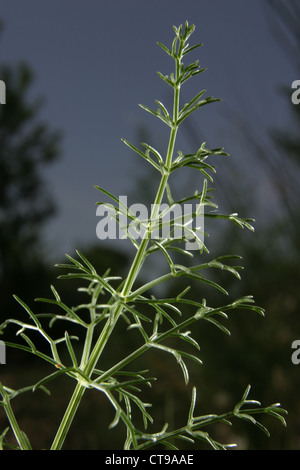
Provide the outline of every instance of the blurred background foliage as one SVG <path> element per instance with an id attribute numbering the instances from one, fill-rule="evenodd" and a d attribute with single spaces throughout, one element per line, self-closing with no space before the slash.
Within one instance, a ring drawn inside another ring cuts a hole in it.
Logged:
<path id="1" fill-rule="evenodd" d="M 240 160 L 245 163 L 230 172 L 223 161 L 214 180 L 216 191 L 215 202 L 222 201 L 222 211 L 236 212 L 245 217 L 258 214 L 259 229 L 253 234 L 242 231 L 236 227 L 219 224 L 208 241 L 212 257 L 229 253 L 242 255 L 244 269 L 241 282 L 222 273 L 214 273 L 215 278 L 229 291 L 231 297 L 253 294 L 257 304 L 265 308 L 267 316 L 263 319 L 252 313 L 234 312 L 227 322 L 232 334 L 229 338 L 209 325 L 197 324 L 194 335 L 201 345 L 200 356 L 204 363 L 201 368 L 191 365 L 191 383 L 186 389 L 179 367 L 170 359 L 154 352 L 136 364 L 144 370 L 146 364 L 159 379 L 149 392 L 149 401 L 154 403 L 153 414 L 158 420 L 158 429 L 166 420 L 171 426 L 183 424 L 193 384 L 198 386 L 198 413 L 203 414 L 231 409 L 240 398 L 248 383 L 252 384 L 253 397 L 265 404 L 279 401 L 289 411 L 287 430 L 276 422 L 264 420 L 271 432 L 271 439 L 255 429 L 236 422 L 232 429 L 218 425 L 214 431 L 217 440 L 238 442 L 242 449 L 300 449 L 300 368 L 291 363 L 291 341 L 300 338 L 299 308 L 300 304 L 300 274 L 299 270 L 300 248 L 299 191 L 300 147 L 300 106 L 291 106 L 291 118 L 285 129 L 273 129 L 259 142 L 251 130 L 251 123 L 244 122 L 244 117 L 229 114 L 240 149 Z M 33 72 L 26 63 L 13 66 L 1 64 L 0 75 L 7 85 L 7 105 L 0 107 L 0 302 L 1 320 L 9 316 L 24 315 L 11 296 L 15 292 L 37 312 L 42 306 L 32 302 L 35 297 L 49 296 L 49 284 L 54 283 L 66 304 L 72 306 L 81 300 L 73 281 L 56 281 L 57 272 L 47 263 L 47 249 L 41 237 L 41 227 L 56 213 L 51 196 L 42 179 L 44 165 L 50 165 L 60 154 L 61 133 L 50 129 L 39 121 L 40 100 L 31 103 L 26 95 L 33 79 Z M 38 399 L 28 395 L 15 403 L 17 415 L 37 448 L 49 447 L 74 384 L 64 381 L 53 384 L 50 398 L 37 391 Z M 122 429 L 106 430 L 114 415 L 100 393 L 90 392 L 82 403 L 65 448 L 74 449 L 112 449 L 122 446 Z M 300 44 L 300 7 L 298 3 L 272 1 L 270 5 L 273 13 L 270 25 L 276 38 L 300 70 L 299 54 Z M 7 351 L 10 368 L 1 366 L 1 376 L 8 385 L 13 387 L 33 382 L 40 376 L 39 362 L 23 355 Z M 130 260 L 127 255 L 102 244 L 78 247 L 102 274 L 110 266 L 113 273 L 124 276 Z M 123 324 L 112 338 L 112 346 L 102 359 L 107 362 L 133 348 L 135 337 L 125 335 Z M 259 179 L 272 187 L 276 203 L 268 214 L 260 190 L 249 175 L 250 165 L 264 177 Z M 200 146 L 201 130 L 196 120 L 191 119 L 184 127 L 185 139 L 194 147 Z M 213 306 L 228 302 L 222 295 L 197 285 L 194 292 Z M 151 175 L 143 173 L 136 185 L 135 198 L 140 195 Z M 137 129 L 139 140 L 149 142 L 146 129 Z M 167 297 L 182 286 L 175 285 L 163 294 Z M 290 100 L 291 88 L 278 90 Z M 252 159 L 243 160 L 243 148 Z M 5 418 L 0 414 L 1 430 L 5 425 Z"/>

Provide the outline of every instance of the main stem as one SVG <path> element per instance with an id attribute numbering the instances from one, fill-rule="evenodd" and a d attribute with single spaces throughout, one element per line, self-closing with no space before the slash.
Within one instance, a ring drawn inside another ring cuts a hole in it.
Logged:
<path id="1" fill-rule="evenodd" d="M 165 193 L 171 167 L 174 150 L 178 127 L 177 123 L 179 110 L 180 85 L 174 86 L 173 113 L 173 125 L 170 132 L 168 147 L 165 164 L 166 172 L 162 175 L 153 206 L 150 221 L 156 218 Z M 76 386 L 65 413 L 50 450 L 60 450 L 63 444 L 79 405 L 86 388 L 86 384 L 81 383 L 79 381 Z M 85 367 L 84 372 L 86 376 L 90 377 L 115 326 L 122 312 L 122 303 L 118 300 L 116 306 L 114 313 L 114 319 L 109 318 L 106 323 L 93 349 Z M 123 302 L 130 294 L 133 285 L 142 267 L 151 234 L 150 227 L 145 233 L 134 258 L 120 296 Z M 179 75 L 181 58 L 176 58 L 176 65 L 175 76 L 177 81 Z"/>

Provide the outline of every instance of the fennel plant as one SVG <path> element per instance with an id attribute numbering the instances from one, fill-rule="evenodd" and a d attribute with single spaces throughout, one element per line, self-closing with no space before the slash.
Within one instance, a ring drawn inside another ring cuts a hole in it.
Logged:
<path id="1" fill-rule="evenodd" d="M 246 296 L 218 307 L 209 307 L 205 299 L 191 298 L 191 286 L 183 287 L 172 299 L 155 295 L 157 286 L 163 288 L 176 279 L 196 282 L 199 294 L 203 283 L 226 294 L 225 288 L 203 275 L 207 270 L 216 269 L 225 270 L 239 278 L 241 266 L 232 266 L 231 261 L 240 257 L 230 256 L 219 257 L 201 264 L 193 263 L 193 252 L 187 249 L 187 243 L 196 243 L 199 255 L 209 252 L 203 240 L 203 227 L 191 227 L 185 220 L 171 219 L 169 236 L 156 236 L 163 225 L 163 215 L 158 209 L 166 199 L 168 214 L 176 204 L 196 203 L 196 208 L 191 215 L 196 221 L 200 208 L 204 213 L 204 219 L 225 219 L 252 231 L 251 219 L 244 219 L 235 214 L 224 215 L 218 213 L 210 195 L 209 185 L 216 170 L 209 160 L 218 155 L 227 155 L 222 148 L 208 149 L 204 142 L 194 154 L 175 153 L 177 133 L 184 120 L 204 106 L 219 100 L 212 97 L 204 97 L 205 90 L 199 92 L 187 103 L 181 106 L 180 97 L 181 87 L 204 70 L 197 61 L 185 64 L 186 57 L 202 44 L 189 45 L 189 40 L 196 27 L 187 23 L 174 28 L 175 36 L 170 48 L 158 42 L 160 47 L 174 62 L 174 71 L 169 75 L 157 74 L 173 91 L 173 108 L 170 112 L 161 101 L 156 101 L 157 111 L 144 106 L 140 106 L 161 121 L 170 130 L 165 158 L 153 146 L 143 143 L 143 151 L 124 139 L 125 144 L 155 169 L 157 176 L 157 190 L 149 219 L 141 221 L 123 205 L 118 205 L 118 198 L 99 186 L 95 186 L 103 195 L 111 197 L 113 210 L 111 214 L 120 225 L 125 216 L 137 227 L 143 226 L 143 233 L 139 241 L 122 223 L 122 228 L 136 249 L 127 277 L 123 279 L 107 271 L 103 274 L 98 273 L 91 262 L 79 250 L 76 257 L 67 256 L 68 263 L 56 265 L 67 272 L 59 277 L 65 279 L 77 279 L 84 283 L 80 290 L 86 293 L 88 299 L 86 303 L 73 307 L 66 305 L 55 288 L 51 286 L 53 297 L 49 299 L 41 298 L 35 300 L 59 307 L 62 313 L 36 314 L 19 298 L 14 296 L 24 309 L 24 320 L 8 319 L 1 326 L 2 333 L 10 325 L 18 326 L 17 335 L 23 341 L 14 343 L 6 342 L 6 346 L 18 349 L 38 357 L 52 367 L 53 371 L 33 385 L 14 390 L 0 383 L 1 403 L 17 442 L 16 448 L 23 450 L 31 449 L 30 437 L 25 434 L 16 420 L 12 404 L 13 399 L 21 394 L 39 389 L 47 391 L 48 383 L 64 375 L 74 382 L 74 390 L 51 445 L 52 450 L 62 449 L 79 406 L 91 388 L 104 395 L 116 414 L 110 426 L 124 426 L 126 430 L 124 448 L 137 450 L 153 448 L 158 445 L 167 449 L 178 449 L 182 440 L 192 448 L 199 441 L 203 441 L 214 449 L 226 449 L 232 444 L 218 442 L 210 432 L 210 425 L 221 422 L 229 425 L 235 419 L 245 420 L 259 427 L 268 435 L 268 431 L 256 416 L 260 414 L 267 414 L 279 419 L 285 425 L 284 411 L 278 403 L 263 407 L 258 401 L 249 398 L 250 386 L 246 386 L 240 400 L 232 410 L 219 414 L 198 415 L 196 411 L 196 387 L 192 387 L 189 411 L 181 427 L 170 430 L 167 423 L 162 429 L 155 428 L 148 404 L 143 401 L 143 390 L 155 381 L 148 370 L 135 370 L 135 361 L 153 349 L 170 354 L 181 369 L 185 383 L 189 382 L 189 361 L 201 362 L 198 352 L 199 344 L 190 331 L 196 322 L 210 322 L 225 333 L 230 333 L 223 323 L 231 310 L 251 310 L 264 316 L 264 310 L 255 304 L 252 296 Z M 135 329 L 140 339 L 140 346 L 132 349 L 108 368 L 103 367 L 102 359 L 103 351 L 113 347 L 111 336 L 120 320 L 124 320 L 123 331 Z M 185 167 L 198 171 L 202 179 L 200 190 L 178 201 L 174 201 L 169 176 Z M 168 265 L 168 271 L 143 284 L 141 272 L 147 258 L 158 252 Z M 53 338 L 44 325 L 50 320 L 50 326 L 62 322 L 68 326 L 63 337 Z M 36 346 L 31 333 L 38 333 L 49 347 L 48 353 Z M 78 338 L 71 332 L 74 325 L 84 331 L 84 342 L 74 347 Z M 141 414 L 143 427 L 136 426 L 134 408 Z M 1 433 L 1 448 L 9 447 L 5 438 L 8 428 Z M 175 263 L 173 255 L 178 253 L 186 260 L 186 264 Z M 168 341 L 173 338 L 182 343 L 182 350 L 172 346 Z M 182 229 L 179 236 L 173 236 L 178 228 Z M 195 348 L 192 354 L 184 345 Z M 68 360 L 61 350 L 68 354 Z"/>

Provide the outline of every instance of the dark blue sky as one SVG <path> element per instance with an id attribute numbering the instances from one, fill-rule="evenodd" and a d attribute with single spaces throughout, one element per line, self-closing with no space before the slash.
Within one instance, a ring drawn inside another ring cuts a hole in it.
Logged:
<path id="1" fill-rule="evenodd" d="M 173 63 L 156 44 L 158 40 L 169 46 L 173 38 L 173 26 L 188 21 L 196 25 L 196 31 L 191 42 L 201 42 L 205 45 L 196 51 L 192 58 L 209 69 L 185 87 L 189 96 L 203 88 L 208 89 L 208 94 L 223 98 L 223 102 L 200 110 L 196 124 L 211 146 L 223 146 L 232 154 L 236 146 L 232 124 L 226 115 L 227 109 L 232 109 L 252 125 L 255 133 L 265 136 L 269 128 L 286 126 L 291 104 L 278 94 L 278 85 L 290 86 L 293 80 L 299 78 L 270 31 L 271 13 L 264 0 L 123 0 L 2 0 L 0 14 L 5 26 L 0 43 L 1 60 L 13 64 L 24 59 L 33 69 L 36 77 L 32 91 L 32 97 L 44 96 L 46 100 L 42 115 L 52 128 L 61 129 L 64 133 L 62 158 L 46 175 L 50 190 L 55 197 L 59 210 L 58 216 L 47 226 L 47 239 L 55 260 L 62 253 L 71 252 L 84 241 L 96 242 L 96 202 L 102 198 L 93 187 L 96 183 L 119 196 L 130 193 L 136 185 L 136 164 L 138 157 L 128 151 L 121 142 L 122 136 L 138 145 L 137 131 L 141 127 L 147 127 L 152 140 L 148 142 L 156 147 L 156 142 L 166 142 L 169 132 L 162 123 L 158 128 L 153 118 L 138 107 L 139 103 L 152 106 L 155 99 L 168 100 L 168 87 L 157 77 L 156 70 L 167 73 L 173 70 Z"/>

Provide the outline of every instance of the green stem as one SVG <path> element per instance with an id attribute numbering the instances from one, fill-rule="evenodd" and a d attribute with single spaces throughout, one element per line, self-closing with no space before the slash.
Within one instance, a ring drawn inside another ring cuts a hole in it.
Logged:
<path id="1" fill-rule="evenodd" d="M 85 391 L 86 386 L 79 382 L 78 382 L 69 403 L 61 423 L 52 445 L 50 450 L 60 450 L 62 447 L 75 415 L 81 401 L 83 395 Z"/>
<path id="2" fill-rule="evenodd" d="M 92 323 L 88 328 L 86 334 L 85 342 L 83 352 L 82 354 L 80 368 L 83 369 L 85 368 L 89 357 L 92 344 L 93 334 L 94 330 L 94 326 Z"/>
<path id="3" fill-rule="evenodd" d="M 165 193 L 170 172 L 178 127 L 179 104 L 180 86 L 174 86 L 173 115 L 173 125 L 170 132 L 168 147 L 165 164 L 166 172 L 162 175 L 155 199 L 151 215 L 150 221 L 156 218 Z M 108 319 L 96 343 L 84 368 L 84 372 L 86 376 L 91 377 L 92 373 L 113 330 L 122 312 L 122 303 L 116 300 L 115 309 L 110 313 L 114 315 Z M 61 448 L 85 390 L 86 385 L 78 382 L 65 414 L 59 428 L 52 446 L 52 450 Z M 120 295 L 124 303 L 130 294 L 134 283 L 141 269 L 145 259 L 145 255 L 151 235 L 151 222 L 147 231 L 146 231 L 137 251 Z M 176 64 L 175 77 L 177 81 L 180 70 L 180 58 L 176 58 Z"/>
<path id="4" fill-rule="evenodd" d="M 29 443 L 24 433 L 20 429 L 14 413 L 10 403 L 10 401 L 1 383 L 0 384 L 0 390 L 3 397 L 3 404 L 8 420 L 13 431 L 15 437 L 21 450 L 31 450 L 30 444 Z"/>

